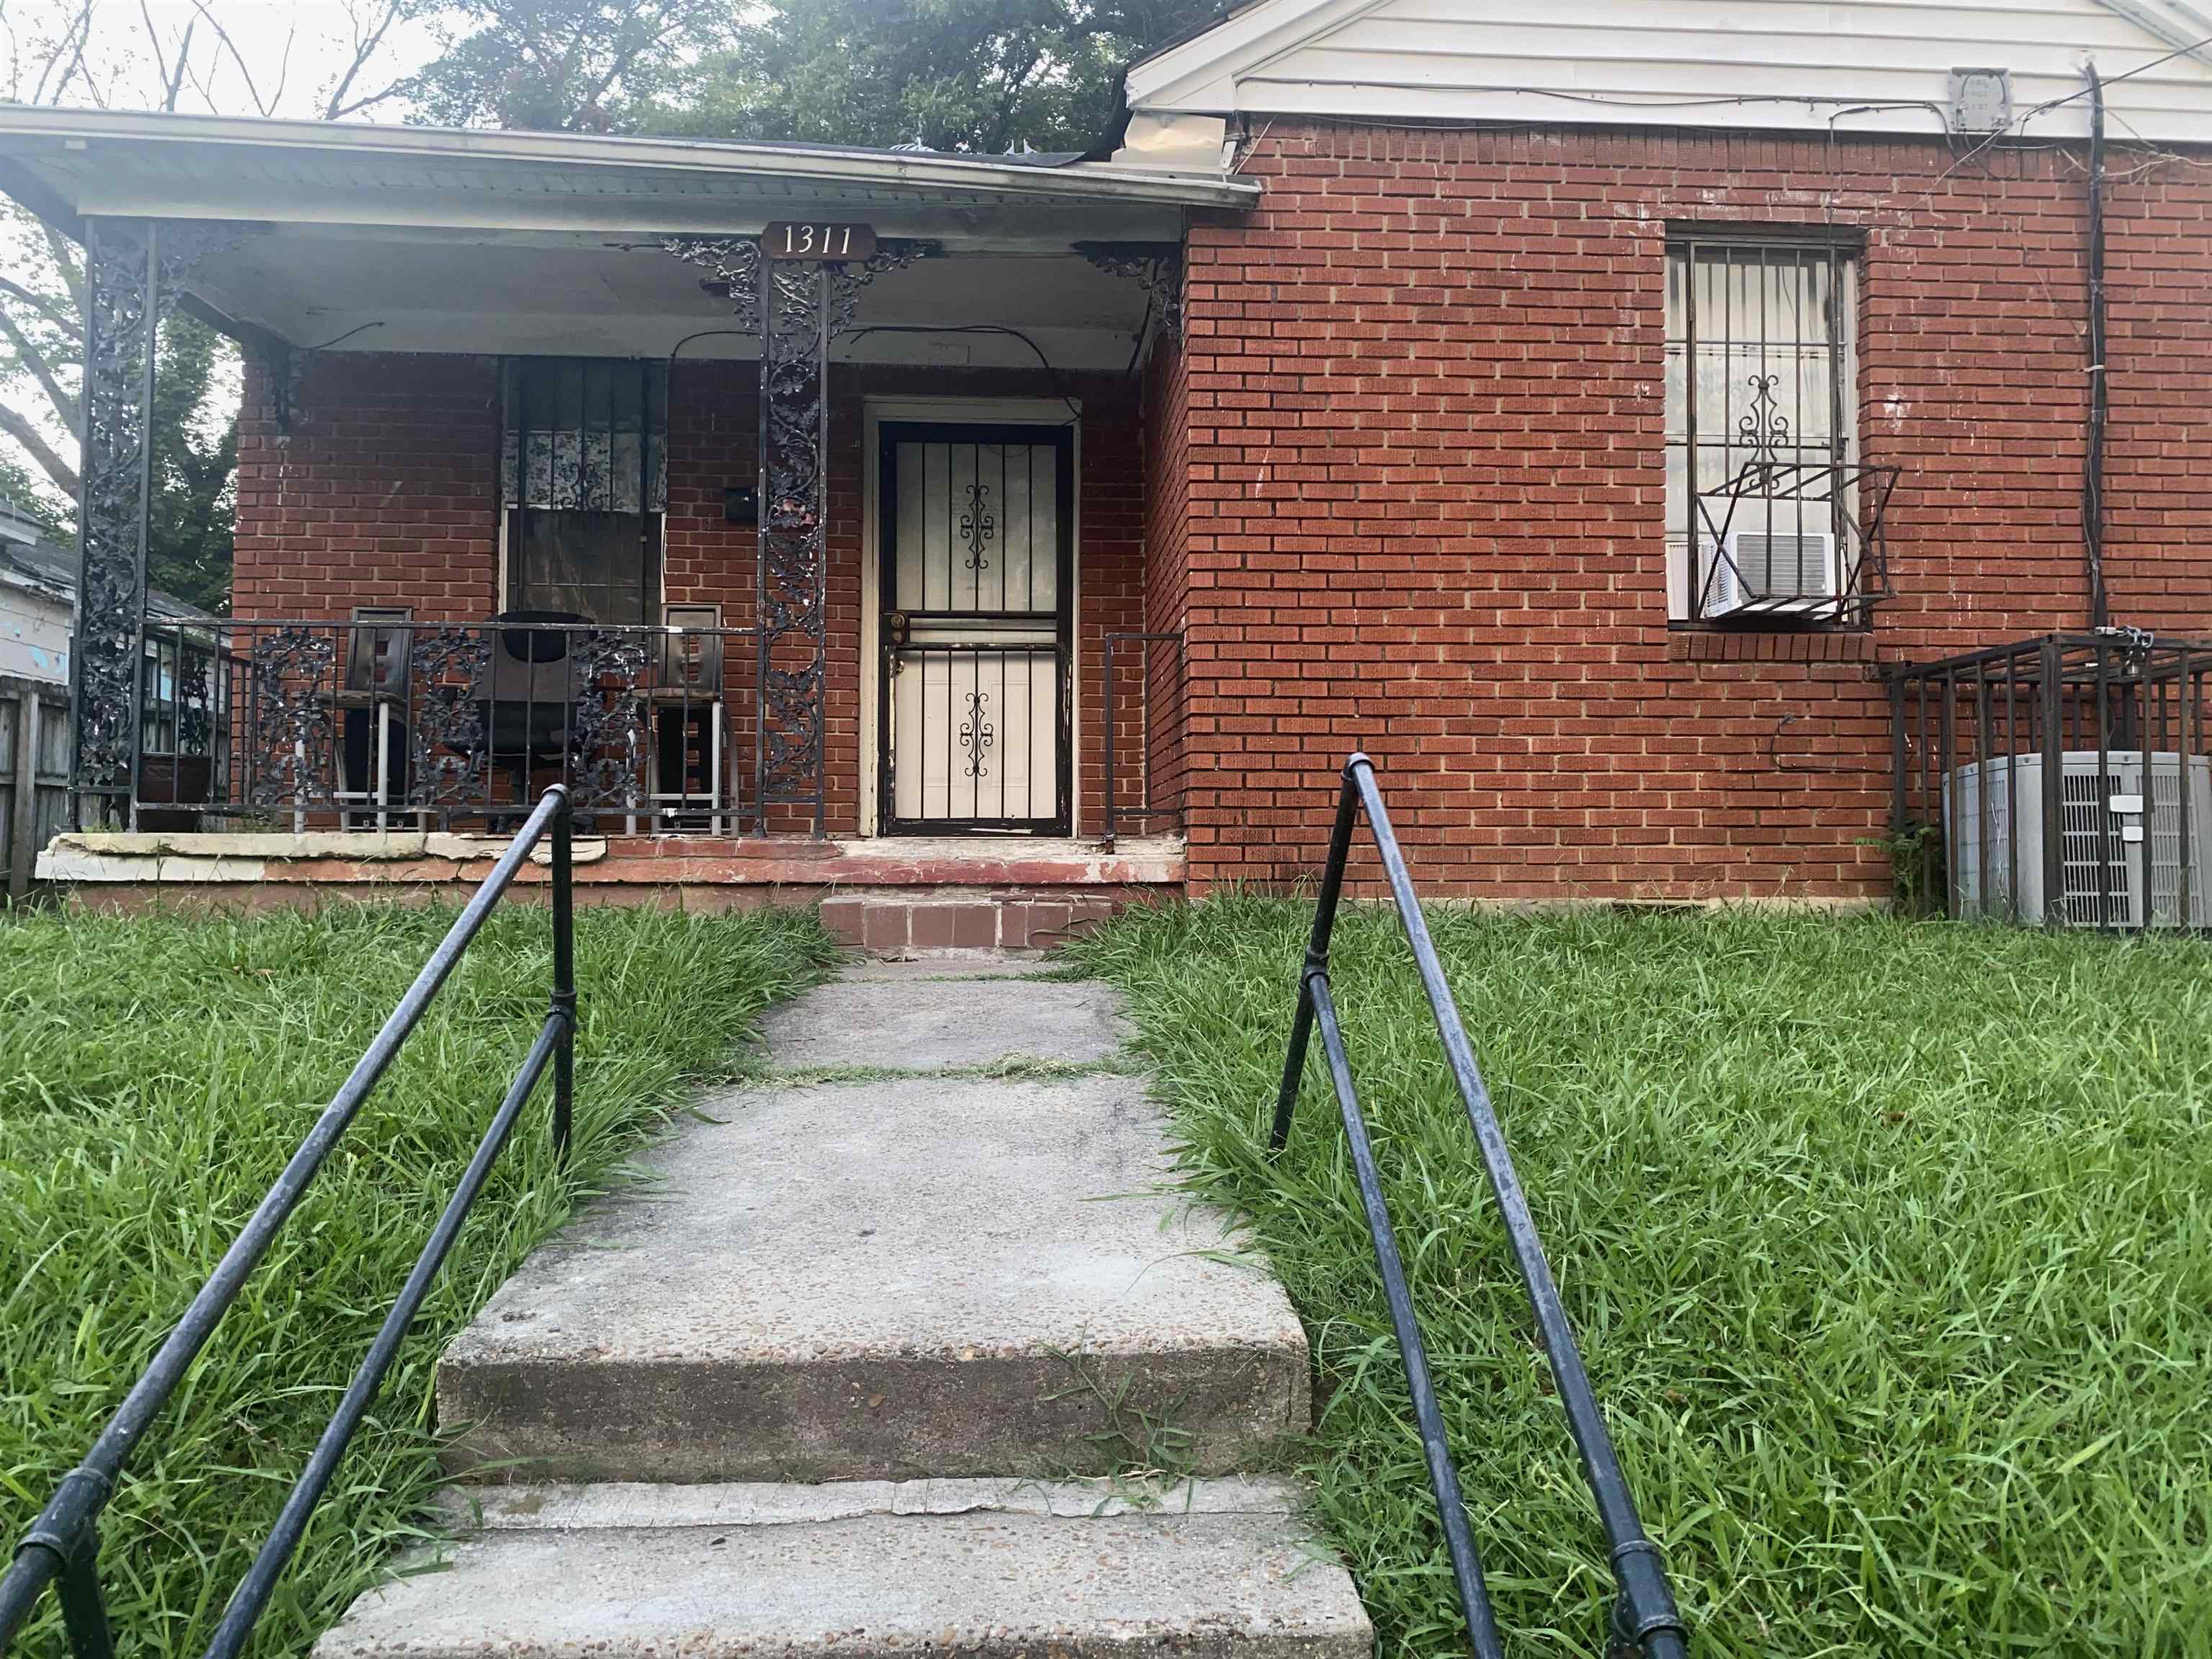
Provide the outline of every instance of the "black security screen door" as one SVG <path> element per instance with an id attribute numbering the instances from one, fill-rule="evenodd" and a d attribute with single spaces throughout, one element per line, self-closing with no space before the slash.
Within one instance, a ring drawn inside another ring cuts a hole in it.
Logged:
<path id="1" fill-rule="evenodd" d="M 894 835 L 1009 830 L 1065 835 L 1070 828 L 1070 684 L 1073 546 L 1072 432 L 1065 428 L 886 423 L 881 429 L 880 474 L 883 662 L 879 697 L 880 788 L 886 831 Z"/>

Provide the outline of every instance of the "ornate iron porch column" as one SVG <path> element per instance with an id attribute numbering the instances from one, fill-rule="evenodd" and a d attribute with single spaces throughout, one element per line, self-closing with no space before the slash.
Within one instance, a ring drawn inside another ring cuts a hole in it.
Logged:
<path id="1" fill-rule="evenodd" d="M 826 830 L 825 710 L 827 472 L 830 347 L 854 324 L 860 290 L 884 270 L 902 268 L 930 250 L 926 243 L 886 241 L 865 260 L 771 259 L 758 237 L 676 237 L 665 245 L 679 258 L 708 269 L 726 284 L 735 315 L 760 336 L 760 370 L 757 554 L 756 814 L 763 831 L 773 805 L 811 806 L 814 835 Z"/>
<path id="2" fill-rule="evenodd" d="M 185 278 L 211 243 L 208 228 L 162 222 L 86 219 L 84 229 L 83 371 L 80 404 L 79 579 L 73 617 L 70 660 L 73 822 L 135 817 L 153 460 L 150 430 L 161 323 L 173 311 Z"/>

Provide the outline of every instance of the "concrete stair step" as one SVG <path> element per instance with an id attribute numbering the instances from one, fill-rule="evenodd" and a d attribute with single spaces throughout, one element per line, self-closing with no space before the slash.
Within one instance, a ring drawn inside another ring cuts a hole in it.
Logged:
<path id="1" fill-rule="evenodd" d="M 1369 1659 L 1373 1632 L 1343 1566 L 1315 1542 L 1285 1484 L 1237 1480 L 1188 1483 L 1133 1507 L 1115 1486 L 995 1481 L 868 1482 L 828 1486 L 507 1487 L 480 1489 L 482 1528 L 446 1549 L 447 1569 L 410 1575 L 362 1598 L 316 1647 L 317 1659 L 554 1659 L 586 1652 L 601 1659 L 910 1658 L 919 1653 L 957 1653 L 990 1659 L 1115 1659 L 1139 1651 L 1231 1659 Z"/>
<path id="2" fill-rule="evenodd" d="M 1221 1258 L 1236 1243 L 1222 1218 L 1169 1192 L 1163 1133 L 1141 1078 L 1097 1073 L 1034 1078 L 902 1077 L 848 1084 L 763 1086 L 721 1097 L 644 1159 L 651 1181 L 614 1195 L 526 1262 L 443 1357 L 438 1383 L 441 1420 L 466 1426 L 448 1456 L 456 1471 L 521 1458 L 501 1477 L 614 1481 L 843 1480 L 945 1475 L 1062 1477 L 1146 1465 L 1212 1474 L 1265 1464 L 1310 1418 L 1307 1343 L 1286 1297 L 1263 1267 Z M 1069 988 L 1013 978 L 836 987 L 837 1028 L 866 1033 L 866 1006 L 950 999 L 939 1030 L 969 1025 L 987 1041 L 947 1042 L 940 1063 L 968 1066 L 999 1049 L 1011 1000 Z M 1048 1005 L 1091 1034 L 1087 1044 L 1034 1042 L 1061 1063 L 1097 1050 L 1099 1009 L 1060 998 Z M 803 1063 L 836 1067 L 866 1050 L 823 1044 Z"/>

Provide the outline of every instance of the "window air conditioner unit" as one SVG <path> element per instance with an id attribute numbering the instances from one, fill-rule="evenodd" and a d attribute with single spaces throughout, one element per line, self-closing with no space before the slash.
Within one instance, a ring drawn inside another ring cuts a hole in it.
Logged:
<path id="1" fill-rule="evenodd" d="M 1731 530 L 1722 543 L 1728 557 L 1714 557 L 1703 615 L 1708 617 L 1723 617 L 1755 605 L 1761 613 L 1786 615 L 1824 607 L 1836 597 L 1835 538 L 1832 531 L 1746 529 Z"/>
<path id="2" fill-rule="evenodd" d="M 2060 777 L 2061 870 L 2063 888 L 2055 920 L 2069 926 L 2142 927 L 2145 851 L 2148 851 L 2151 926 L 2169 927 L 2180 922 L 2182 874 L 2188 872 L 2188 926 L 2204 927 L 2212 919 L 2212 757 L 2187 757 L 2186 849 L 2184 846 L 2183 757 L 2172 750 L 2151 753 L 2147 799 L 2142 750 L 2106 750 L 2101 776 L 2097 750 L 2065 751 Z M 2041 924 L 2046 915 L 2045 766 L 2041 754 L 2001 756 L 1958 767 L 1944 781 L 1943 825 L 1954 913 L 1963 918 L 2012 919 L 2028 923 Z"/>

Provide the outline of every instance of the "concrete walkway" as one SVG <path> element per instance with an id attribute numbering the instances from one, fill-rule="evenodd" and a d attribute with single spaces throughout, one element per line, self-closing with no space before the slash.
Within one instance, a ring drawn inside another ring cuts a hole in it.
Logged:
<path id="1" fill-rule="evenodd" d="M 527 1261 L 444 1356 L 437 1388 L 457 1473 L 520 1484 L 477 1486 L 447 1571 L 409 1577 L 362 1599 L 319 1646 L 319 1655 L 690 1655 L 1126 1652 L 1131 1641 L 1227 1654 L 1367 1655 L 1372 1635 L 1343 1569 L 1310 1540 L 1289 1486 L 1235 1473 L 1273 1466 L 1310 1414 L 1304 1336 L 1279 1285 L 1235 1251 L 1228 1226 L 1170 1192 L 1163 1126 L 1128 1054 L 1114 993 L 996 962 L 860 965 L 770 1018 L 767 1075 L 715 1098 L 641 1161 L 646 1178 L 599 1204 Z"/>

